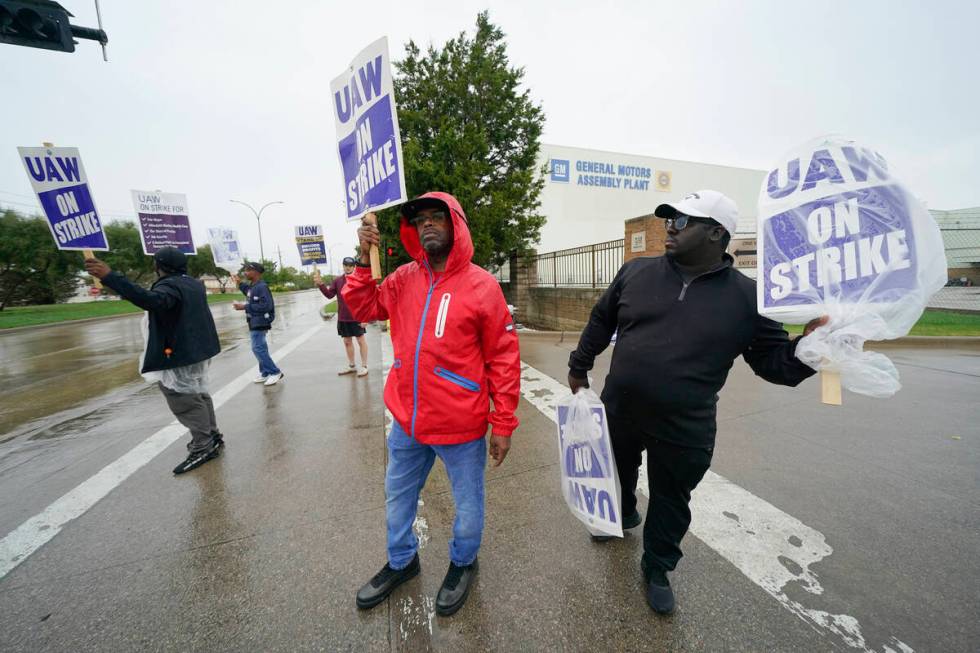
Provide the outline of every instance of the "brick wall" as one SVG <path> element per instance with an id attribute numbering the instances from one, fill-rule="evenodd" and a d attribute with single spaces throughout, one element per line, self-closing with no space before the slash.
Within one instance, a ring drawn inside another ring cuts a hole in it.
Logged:
<path id="1" fill-rule="evenodd" d="M 625 221 L 625 244 L 624 261 L 643 256 L 659 256 L 664 254 L 664 242 L 666 235 L 664 220 L 653 215 L 647 215 L 631 219 Z M 633 251 L 635 246 L 639 246 L 639 251 Z"/>
<path id="2" fill-rule="evenodd" d="M 519 308 L 518 322 L 536 329 L 547 330 L 581 331 L 588 321 L 591 310 L 605 289 L 548 287 L 531 287 L 528 293 L 527 309 Z"/>

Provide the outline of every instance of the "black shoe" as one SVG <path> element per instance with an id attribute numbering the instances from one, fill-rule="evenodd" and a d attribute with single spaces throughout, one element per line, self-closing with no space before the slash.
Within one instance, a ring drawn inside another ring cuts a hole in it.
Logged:
<path id="1" fill-rule="evenodd" d="M 370 581 L 360 588 L 356 596 L 357 607 L 361 609 L 371 608 L 379 604 L 393 592 L 398 586 L 416 576 L 420 570 L 420 563 L 417 553 L 408 566 L 400 570 L 394 570 L 387 563 Z"/>
<path id="2" fill-rule="evenodd" d="M 212 437 L 213 446 L 220 448 L 224 447 L 225 443 L 223 439 L 223 434 L 217 431 L 211 433 Z"/>
<path id="3" fill-rule="evenodd" d="M 646 596 L 648 604 L 656 613 L 664 615 L 672 615 L 675 609 L 675 598 L 665 571 L 655 568 L 649 569 L 643 561 L 640 566 L 643 571 L 647 586 Z"/>
<path id="4" fill-rule="evenodd" d="M 622 526 L 623 529 L 631 529 L 639 526 L 642 522 L 642 518 L 638 512 L 635 509 L 632 514 L 624 518 Z M 596 542 L 606 542 L 610 540 L 615 539 L 614 536 L 606 535 L 592 535 L 592 540 Z"/>
<path id="5" fill-rule="evenodd" d="M 182 474 L 202 465 L 212 459 L 218 456 L 220 452 L 219 446 L 212 444 L 211 448 L 198 452 L 193 452 L 189 454 L 187 458 L 173 469 L 173 474 L 177 475 Z"/>
<path id="6" fill-rule="evenodd" d="M 459 610 L 465 602 L 479 568 L 478 562 L 475 558 L 473 563 L 467 566 L 458 566 L 451 563 L 436 599 L 436 612 L 442 616 L 450 616 Z"/>

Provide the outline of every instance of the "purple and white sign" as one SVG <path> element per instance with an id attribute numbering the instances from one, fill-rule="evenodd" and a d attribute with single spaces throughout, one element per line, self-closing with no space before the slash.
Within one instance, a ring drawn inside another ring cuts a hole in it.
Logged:
<path id="1" fill-rule="evenodd" d="M 865 340 L 893 339 L 907 334 L 920 316 L 932 294 L 944 286 L 947 273 L 943 241 L 934 220 L 913 194 L 896 178 L 884 157 L 873 148 L 836 136 L 827 136 L 802 145 L 780 159 L 764 179 L 759 197 L 757 290 L 758 310 L 764 316 L 798 325 L 827 314 L 831 324 L 813 333 L 797 346 L 797 357 L 815 368 L 841 371 L 844 388 L 883 397 L 897 389 L 897 371 L 860 347 Z"/>
<path id="2" fill-rule="evenodd" d="M 930 216 L 912 194 L 892 176 L 886 160 L 875 150 L 842 139 L 826 138 L 797 150 L 769 172 L 760 193 L 758 227 L 758 266 L 757 286 L 760 312 L 768 316 L 804 321 L 826 314 L 825 303 L 862 304 L 899 302 L 920 289 L 922 280 L 935 279 L 935 270 L 942 267 L 942 246 L 937 253 L 934 246 L 938 233 Z M 929 249 L 920 247 L 923 230 Z"/>
<path id="3" fill-rule="evenodd" d="M 560 400 L 557 405 L 559 452 L 561 459 L 561 480 L 566 501 L 573 514 L 595 534 L 606 534 L 622 537 L 622 530 L 617 473 L 611 446 L 605 409 L 598 397 L 591 390 L 581 390 L 575 394 Z"/>
<path id="4" fill-rule="evenodd" d="M 405 202 L 407 198 L 405 187 L 403 159 L 387 41 L 386 37 L 374 42 L 358 54 L 345 72 L 331 82 L 332 107 L 337 131 L 338 151 L 344 178 L 344 192 L 347 220 L 357 220 L 366 213 Z"/>
<path id="5" fill-rule="evenodd" d="M 82 250 L 105 251 L 109 249 L 107 239 L 89 187 L 84 167 L 77 148 L 55 147 L 42 147 L 38 148 L 18 147 L 18 152 L 46 216 L 50 230 L 59 250 Z"/>
<path id="6" fill-rule="evenodd" d="M 134 205 L 138 217 L 139 229 L 144 253 L 151 256 L 164 247 L 173 247 L 188 255 L 196 255 L 196 249 L 191 232 L 186 195 L 177 193 L 166 193 L 159 191 L 131 191 Z"/>

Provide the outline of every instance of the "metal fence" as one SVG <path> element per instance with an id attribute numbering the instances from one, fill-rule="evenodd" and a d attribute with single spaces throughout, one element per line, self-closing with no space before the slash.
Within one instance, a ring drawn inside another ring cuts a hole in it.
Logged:
<path id="1" fill-rule="evenodd" d="M 535 286 L 604 288 L 610 283 L 624 262 L 624 238 L 610 241 L 537 255 L 529 259 L 530 285 Z"/>
<path id="2" fill-rule="evenodd" d="M 947 285 L 932 297 L 929 303 L 930 308 L 965 310 L 980 312 L 980 240 L 980 215 L 971 219 L 958 219 L 955 224 L 940 227 L 946 252 L 947 264 L 950 271 Z"/>

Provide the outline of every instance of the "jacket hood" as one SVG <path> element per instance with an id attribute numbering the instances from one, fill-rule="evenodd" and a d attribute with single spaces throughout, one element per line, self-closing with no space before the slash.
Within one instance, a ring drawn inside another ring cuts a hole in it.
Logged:
<path id="1" fill-rule="evenodd" d="M 446 204 L 449 209 L 453 227 L 453 245 L 447 261 L 446 272 L 455 271 L 464 267 L 472 260 L 474 249 L 465 214 L 457 199 L 450 194 L 442 192 L 428 192 L 415 199 L 430 198 L 438 200 Z M 422 247 L 416 228 L 409 224 L 403 212 L 400 216 L 400 235 L 402 243 L 409 255 L 421 265 L 427 261 L 427 257 Z"/>

